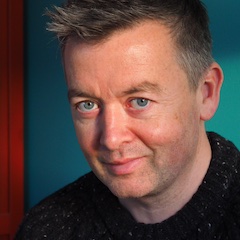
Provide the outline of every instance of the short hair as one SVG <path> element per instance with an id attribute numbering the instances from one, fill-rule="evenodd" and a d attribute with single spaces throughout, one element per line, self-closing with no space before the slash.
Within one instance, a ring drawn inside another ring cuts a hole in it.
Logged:
<path id="1" fill-rule="evenodd" d="M 92 44 L 99 43 L 118 30 L 130 28 L 145 20 L 157 20 L 170 29 L 171 35 L 174 41 L 177 52 L 177 60 L 182 69 L 187 73 L 190 85 L 193 89 L 197 88 L 202 77 L 213 61 L 212 54 L 212 41 L 209 26 L 209 18 L 205 7 L 200 0 L 67 0 L 69 1 L 60 7 L 54 6 L 53 11 L 47 10 L 47 14 L 52 19 L 48 24 L 47 29 L 56 34 L 63 50 L 69 37 L 77 37 L 80 41 Z"/>

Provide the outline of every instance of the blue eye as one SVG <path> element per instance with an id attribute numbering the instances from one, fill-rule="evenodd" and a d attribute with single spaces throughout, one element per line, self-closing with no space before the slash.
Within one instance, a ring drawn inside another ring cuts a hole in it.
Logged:
<path id="1" fill-rule="evenodd" d="M 138 98 L 131 100 L 131 104 L 133 108 L 138 109 L 142 109 L 148 106 L 150 102 L 150 100 L 143 98 Z"/>
<path id="2" fill-rule="evenodd" d="M 83 112 L 89 112 L 98 108 L 98 106 L 95 102 L 89 101 L 85 101 L 78 103 L 77 106 L 78 109 Z"/>

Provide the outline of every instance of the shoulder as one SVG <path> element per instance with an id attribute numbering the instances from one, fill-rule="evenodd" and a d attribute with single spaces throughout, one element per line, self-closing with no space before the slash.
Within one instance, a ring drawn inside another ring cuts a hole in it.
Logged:
<path id="1" fill-rule="evenodd" d="M 208 132 L 207 134 L 211 147 L 214 157 L 216 154 L 216 157 L 221 157 L 232 159 L 236 161 L 240 161 L 240 152 L 234 144 L 230 141 L 216 133 L 212 132 Z"/>
<path id="2" fill-rule="evenodd" d="M 228 230 L 227 231 L 230 237 L 232 237 L 229 239 L 240 239 L 240 191 L 239 191 L 235 193 L 235 197 L 233 199 L 229 204 L 228 210 L 225 216 L 225 221 L 224 228 Z M 240 189 L 240 185 L 239 183 L 239 187 Z"/>
<path id="3" fill-rule="evenodd" d="M 16 236 L 16 239 L 41 239 L 45 238 L 54 239 L 68 239 L 69 235 L 73 234 L 74 226 L 78 225 L 78 231 L 81 231 L 81 226 L 87 229 L 87 222 L 96 217 L 97 218 L 94 208 L 94 200 L 95 188 L 102 188 L 102 191 L 105 191 L 103 184 L 97 179 L 93 173 L 89 173 L 76 181 L 66 186 L 40 202 L 27 213 Z"/>
<path id="4" fill-rule="evenodd" d="M 93 173 L 88 173 L 75 181 L 67 185 L 46 198 L 41 201 L 41 202 L 31 209 L 29 213 L 26 215 L 36 214 L 34 213 L 45 211 L 43 210 L 47 208 L 50 210 L 55 209 L 60 211 L 69 209 L 70 210 L 72 208 L 76 209 L 77 208 L 81 208 L 91 203 L 92 196 L 94 191 L 94 188 L 99 184 L 97 179 Z"/>
<path id="5" fill-rule="evenodd" d="M 207 134 L 211 145 L 212 153 L 212 157 L 211 164 L 207 176 L 208 184 L 210 184 L 211 191 L 214 195 L 215 199 L 214 208 L 218 212 L 220 212 L 219 223 L 222 216 L 223 221 L 223 225 L 219 224 L 220 227 L 219 232 L 225 231 L 233 237 L 229 239 L 240 239 L 240 153 L 236 146 L 230 141 L 215 133 L 211 132 Z"/>

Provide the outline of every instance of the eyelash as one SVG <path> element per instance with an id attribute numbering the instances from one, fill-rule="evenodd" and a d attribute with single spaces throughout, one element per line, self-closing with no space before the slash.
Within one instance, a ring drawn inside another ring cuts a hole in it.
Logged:
<path id="1" fill-rule="evenodd" d="M 143 98 L 135 98 L 133 99 L 132 100 L 131 98 L 130 103 L 133 103 L 135 100 L 137 102 L 138 101 L 142 101 L 140 103 L 145 103 L 147 104 L 142 106 L 138 103 L 140 102 L 136 103 L 138 104 L 138 107 L 133 107 L 134 109 L 139 110 L 145 109 L 150 103 L 151 101 L 149 99 Z"/>
<path id="2" fill-rule="evenodd" d="M 128 101 L 127 108 L 130 108 L 136 111 L 143 110 L 148 107 L 151 101 L 151 100 L 144 98 L 133 98 Z M 90 100 L 86 100 L 84 101 L 78 102 L 75 106 L 77 110 L 83 113 L 91 113 L 95 110 L 99 109 L 99 104 L 98 104 L 95 102 Z M 90 105 L 93 104 L 93 107 L 89 109 L 86 108 L 86 104 L 90 104 L 88 105 L 91 107 Z M 139 104 L 139 100 L 141 104 L 142 103 L 145 105 L 141 106 Z M 138 104 L 138 106 L 133 106 L 136 104 Z M 84 104 L 85 106 L 85 107 L 83 106 Z"/>
<path id="3" fill-rule="evenodd" d="M 87 100 L 80 102 L 76 104 L 76 109 L 80 111 L 80 112 L 89 113 L 98 108 L 99 108 L 98 104 L 93 101 Z M 89 109 L 85 108 L 85 110 L 81 109 L 85 106 L 81 106 L 85 104 L 93 104 L 93 108 Z"/>

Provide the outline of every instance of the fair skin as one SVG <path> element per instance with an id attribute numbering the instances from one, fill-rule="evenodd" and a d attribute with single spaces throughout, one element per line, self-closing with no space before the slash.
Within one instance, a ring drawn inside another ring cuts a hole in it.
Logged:
<path id="1" fill-rule="evenodd" d="M 220 88 L 222 83 L 222 73 L 220 68 L 215 62 L 209 68 L 196 91 L 190 89 L 186 73 L 181 69 L 176 60 L 176 52 L 173 41 L 166 27 L 158 22 L 152 21 L 146 21 L 129 29 L 116 32 L 104 41 L 94 45 L 79 42 L 75 39 L 69 39 L 64 52 L 64 64 L 73 119 L 79 143 L 89 164 L 96 175 L 119 199 L 122 205 L 126 207 L 132 215 L 138 222 L 149 223 L 161 222 L 173 215 L 185 205 L 196 191 L 208 169 L 211 157 L 211 151 L 204 127 L 204 121 L 212 117 L 218 105 Z"/>

